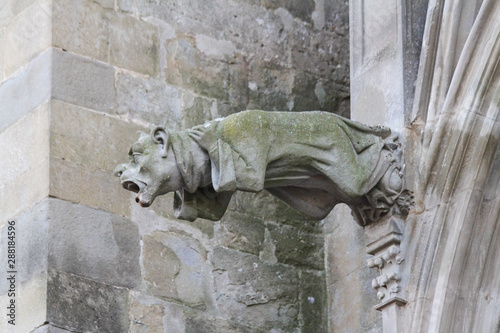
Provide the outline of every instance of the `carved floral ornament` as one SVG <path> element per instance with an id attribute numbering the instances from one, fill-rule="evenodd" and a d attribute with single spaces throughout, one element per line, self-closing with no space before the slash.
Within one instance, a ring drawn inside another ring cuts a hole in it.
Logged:
<path id="1" fill-rule="evenodd" d="M 162 127 L 155 127 L 149 135 L 142 133 L 129 152 L 129 162 L 116 166 L 115 175 L 119 177 L 124 188 L 137 193 L 136 200 L 143 207 L 149 207 L 157 196 L 175 191 L 174 207 L 177 218 L 193 221 L 198 217 L 218 221 L 224 214 L 232 195 L 236 190 L 257 192 L 265 189 L 301 213 L 317 219 L 325 218 L 337 203 L 345 203 L 351 207 L 355 220 L 362 226 L 394 213 L 407 215 L 412 199 L 410 193 L 404 189 L 401 149 L 396 137 L 391 137 L 391 131 L 384 127 L 370 127 L 334 114 L 320 111 L 302 112 L 268 112 L 255 110 L 242 112 L 183 131 L 171 132 Z"/>

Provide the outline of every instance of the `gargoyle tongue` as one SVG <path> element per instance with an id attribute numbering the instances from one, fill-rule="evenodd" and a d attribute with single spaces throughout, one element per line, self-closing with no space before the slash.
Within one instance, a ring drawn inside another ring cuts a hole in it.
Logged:
<path id="1" fill-rule="evenodd" d="M 136 196 L 135 201 L 140 204 L 141 207 L 149 207 L 152 203 L 154 199 L 150 194 L 146 193 L 142 192 L 144 193 L 140 193 Z"/>

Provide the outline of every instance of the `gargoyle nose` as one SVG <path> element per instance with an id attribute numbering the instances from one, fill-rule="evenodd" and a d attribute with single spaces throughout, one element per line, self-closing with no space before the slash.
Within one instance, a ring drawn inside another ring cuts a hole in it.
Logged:
<path id="1" fill-rule="evenodd" d="M 114 170 L 114 175 L 117 177 L 121 177 L 122 173 L 126 170 L 126 164 L 120 164 L 116 166 Z"/>

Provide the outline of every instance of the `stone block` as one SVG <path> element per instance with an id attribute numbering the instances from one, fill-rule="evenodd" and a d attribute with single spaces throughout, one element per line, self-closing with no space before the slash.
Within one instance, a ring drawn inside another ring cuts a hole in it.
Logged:
<path id="1" fill-rule="evenodd" d="M 51 107 L 50 152 L 51 156 L 80 165 L 108 171 L 113 171 L 117 164 L 126 162 L 129 149 L 137 139 L 136 132 L 140 130 L 148 132 L 144 127 L 117 119 L 105 114 L 99 113 L 67 103 L 52 100 Z M 119 179 L 115 178 L 116 183 L 119 184 Z"/>
<path id="2" fill-rule="evenodd" d="M 303 28 L 293 30 L 290 45 L 290 66 L 297 69 L 301 72 L 307 72 L 327 80 L 331 80 L 349 87 L 349 39 L 331 32 L 321 31 L 313 31 Z"/>
<path id="3" fill-rule="evenodd" d="M 261 0 L 261 4 L 264 8 L 274 10 L 280 8 L 284 8 L 290 12 L 293 16 L 302 20 L 306 22 L 312 23 L 312 14 L 315 8 L 315 1 L 313 0 Z"/>
<path id="4" fill-rule="evenodd" d="M 17 216 L 12 216 L 6 220 L 2 220 L 0 245 L 1 253 L 5 254 L 0 259 L 0 265 L 6 269 L 2 274 L 5 274 L 7 270 L 17 271 L 16 282 L 18 286 L 28 284 L 36 279 L 47 270 L 47 262 L 49 235 L 49 203 L 47 198 L 41 202 L 26 210 L 21 214 Z M 13 269 L 7 263 L 8 244 L 8 231 L 14 231 L 16 256 Z M 6 274 L 0 281 L 0 295 L 6 294 L 10 286 L 10 282 L 3 278 Z M 8 230 L 7 221 L 14 221 L 14 230 Z M 19 298 L 25 297 L 21 294 Z"/>
<path id="5" fill-rule="evenodd" d="M 146 282 L 147 292 L 156 297 L 179 301 L 192 307 L 205 309 L 206 303 L 206 279 L 205 275 L 208 270 L 206 263 L 207 253 L 204 247 L 194 238 L 169 232 L 156 231 L 149 235 L 143 236 L 142 256 L 144 271 L 144 281 Z"/>
<path id="6" fill-rule="evenodd" d="M 31 277 L 33 278 L 24 283 L 18 283 L 16 286 L 16 312 L 15 327 L 7 322 L 8 318 L 5 314 L 0 317 L 0 329 L 2 332 L 19 333 L 31 332 L 46 322 L 48 309 L 46 301 L 47 299 L 47 275 L 44 273 Z M 2 309 L 6 309 L 11 299 L 7 294 L 0 296 L 0 305 Z"/>
<path id="7" fill-rule="evenodd" d="M 33 4 L 37 0 L 5 0 L 2 2 L 2 6 L 0 6 L 0 28 L 6 25 L 10 22 L 19 14 L 28 7 Z"/>
<path id="8" fill-rule="evenodd" d="M 156 2 L 145 0 L 135 0 L 138 12 L 141 17 L 147 17 L 151 16 L 173 25 L 174 28 L 193 35 L 197 33 L 213 33 L 217 31 L 221 32 L 224 25 L 222 19 L 214 19 L 214 16 L 222 16 L 226 13 L 224 5 L 228 2 L 215 1 L 180 0 L 174 3 L 166 1 Z"/>
<path id="9" fill-rule="evenodd" d="M 250 70 L 248 79 L 249 97 L 249 109 L 277 110 L 284 111 L 291 111 L 294 107 L 293 100 L 291 96 L 294 80 L 294 74 L 290 69 L 269 63 L 257 60 L 250 63 Z"/>
<path id="10" fill-rule="evenodd" d="M 342 279 L 362 267 L 366 267 L 366 260 L 370 257 L 366 252 L 364 236 L 364 232 L 354 220 L 351 215 L 350 208 L 346 205 L 337 205 L 325 220 L 325 248 L 327 272 L 327 280 L 329 286 Z"/>
<path id="11" fill-rule="evenodd" d="M 53 197 L 77 203 L 123 216 L 130 216 L 130 199 L 134 194 L 124 190 L 116 177 L 114 177 L 113 172 L 78 164 L 55 157 L 51 157 L 50 162 L 50 186 L 49 193 Z"/>
<path id="12" fill-rule="evenodd" d="M 260 262 L 258 257 L 250 254 L 246 254 L 225 248 L 218 247 L 213 250 L 212 261 L 216 292 L 216 300 L 219 310 L 232 322 L 244 325 L 248 325 L 266 331 L 273 329 L 289 332 L 298 327 L 299 295 L 299 284 L 298 271 L 292 267 L 280 264 L 273 265 Z"/>
<path id="13" fill-rule="evenodd" d="M 320 221 L 304 216 L 288 206 L 283 202 L 266 191 L 262 191 L 258 193 L 253 193 L 238 191 L 234 194 L 228 210 L 235 210 L 240 213 L 248 215 L 255 215 L 255 212 L 259 212 L 259 218 L 265 221 L 271 221 L 300 228 L 301 231 L 311 233 L 322 233 L 322 225 Z"/>
<path id="14" fill-rule="evenodd" d="M 2 46 L 4 54 L 4 66 L 5 76 L 8 77 L 15 72 L 28 63 L 39 54 L 51 46 L 51 28 L 52 10 L 51 5 L 52 1 L 48 0 L 40 0 L 35 2 L 12 20 L 5 28 L 5 40 Z"/>
<path id="15" fill-rule="evenodd" d="M 106 14 L 107 10 L 95 2 L 82 0 L 59 0 L 53 2 L 53 30 L 52 32 L 53 46 L 78 54 L 90 57 L 105 62 L 109 62 L 109 38 L 108 27 L 109 23 Z"/>
<path id="16" fill-rule="evenodd" d="M 279 262 L 296 266 L 303 266 L 314 269 L 320 270 L 324 270 L 324 239 L 322 235 L 316 235 L 303 232 L 301 229 L 289 226 L 274 226 L 268 223 L 267 227 L 269 230 L 272 241 L 275 245 L 275 255 Z"/>
<path id="17" fill-rule="evenodd" d="M 138 223 L 142 234 L 146 234 L 151 233 L 156 230 L 165 230 L 174 223 L 178 224 L 180 228 L 192 233 L 201 232 L 209 238 L 213 238 L 214 234 L 214 221 L 207 220 L 199 218 L 192 222 L 184 220 L 177 220 L 174 215 L 173 202 L 175 193 L 171 192 L 167 194 L 157 197 L 154 202 L 153 205 L 147 208 L 140 207 L 133 199 L 131 205 L 131 212 L 132 220 Z"/>
<path id="18" fill-rule="evenodd" d="M 8 184 L 9 182 L 32 169 L 42 161 L 46 159 L 49 153 L 49 104 L 47 103 L 40 106 L 30 113 L 26 115 L 14 124 L 0 133 L 0 146 L 3 147 L 2 168 L 2 172 L 0 172 L 0 186 Z"/>
<path id="19" fill-rule="evenodd" d="M 100 283 L 71 274 L 53 270 L 49 272 L 47 287 L 47 321 L 56 326 L 72 331 L 81 332 L 104 333 L 127 332 L 129 328 L 128 311 L 128 289 Z"/>
<path id="20" fill-rule="evenodd" d="M 186 332 L 185 325 L 184 312 L 186 308 L 181 305 L 166 302 L 150 296 L 137 293 L 138 292 L 131 292 L 129 316 L 130 322 L 130 333 L 146 333 L 161 332 L 182 333 Z"/>
<path id="21" fill-rule="evenodd" d="M 0 184 L 0 225 L 4 224 L 7 219 L 13 218 L 19 213 L 48 196 L 49 184 L 49 162 L 48 158 L 49 150 L 48 138 L 49 120 L 49 104 L 43 104 L 34 111 L 26 115 L 16 123 L 0 133 L 0 144 L 3 149 L 3 158 L 1 163 Z"/>
<path id="22" fill-rule="evenodd" d="M 115 12 L 108 13 L 109 19 L 109 45 L 110 63 L 116 66 L 124 68 L 147 75 L 154 76 L 158 74 L 159 70 L 159 51 L 158 28 L 154 25 L 131 16 Z"/>
<path id="23" fill-rule="evenodd" d="M 3 103 L 0 107 L 0 133 L 6 128 L 14 123 L 31 111 L 50 99 L 51 93 L 51 74 L 52 54 L 52 50 L 48 50 L 34 59 L 22 70 L 3 82 L 0 86 L 0 99 Z"/>
<path id="24" fill-rule="evenodd" d="M 324 1 L 325 21 L 325 28 L 326 30 L 334 32 L 339 35 L 344 37 L 346 43 L 348 43 L 349 29 L 349 1 Z"/>
<path id="25" fill-rule="evenodd" d="M 348 85 L 338 84 L 331 80 L 325 80 L 306 73 L 302 73 L 295 76 L 292 90 L 294 99 L 294 104 L 293 111 L 322 110 L 348 117 L 349 115 L 349 90 Z"/>
<path id="26" fill-rule="evenodd" d="M 301 328 L 302 332 L 308 332 L 327 333 L 327 328 L 328 320 L 326 282 L 324 271 L 314 273 L 310 272 L 302 271 L 300 278 L 300 287 L 301 293 L 300 297 L 301 307 Z"/>
<path id="27" fill-rule="evenodd" d="M 153 78 L 139 77 L 126 72 L 117 72 L 116 77 L 116 112 L 121 115 L 126 115 L 130 119 L 138 119 L 157 125 L 169 123 L 169 129 L 173 130 L 180 129 L 180 125 L 183 111 L 183 94 L 182 90 L 174 86 L 165 84 L 164 80 Z"/>
<path id="28" fill-rule="evenodd" d="M 207 315 L 203 315 L 198 313 L 194 313 L 186 316 L 186 332 L 195 333 L 263 333 L 268 331 L 254 327 L 245 326 L 241 324 L 235 323 L 224 319 L 220 317 L 212 317 Z M 271 332 L 279 332 L 277 331 L 271 330 Z"/>
<path id="29" fill-rule="evenodd" d="M 229 72 L 229 64 L 212 59 L 196 48 L 195 42 L 192 38 L 185 37 L 174 40 L 170 40 L 166 42 L 167 58 L 167 68 L 165 72 L 166 79 L 169 84 L 181 86 L 196 93 L 207 97 L 228 100 Z"/>
<path id="30" fill-rule="evenodd" d="M 208 99 L 192 93 L 186 90 L 183 95 L 183 103 L 182 124 L 182 128 L 191 128 L 191 127 L 206 123 L 208 121 L 217 118 L 217 112 L 214 100 Z"/>
<path id="31" fill-rule="evenodd" d="M 115 6 L 107 1 L 101 1 L 102 6 L 97 3 L 82 0 L 74 1 L 62 0 L 54 3 L 54 25 L 53 40 L 54 46 L 76 53 L 144 74 L 154 75 L 158 73 L 159 65 L 158 52 L 159 48 L 157 27 L 149 23 L 121 12 L 110 10 Z"/>
<path id="32" fill-rule="evenodd" d="M 135 223 L 124 217 L 64 201 L 52 199 L 50 206 L 51 225 L 49 251 L 48 258 L 50 267 L 59 271 L 74 274 L 107 284 L 133 288 L 139 284 L 141 272 L 139 263 L 140 249 L 140 239 L 138 227 Z"/>
<path id="33" fill-rule="evenodd" d="M 0 220 L 3 224 L 8 219 L 16 216 L 24 210 L 30 207 L 34 204 L 46 198 L 49 194 L 49 160 L 46 159 L 33 166 L 33 168 L 26 173 L 17 177 L 7 184 L 0 186 L 0 210 Z"/>
<path id="34" fill-rule="evenodd" d="M 106 112 L 113 112 L 115 100 L 114 77 L 114 68 L 106 64 L 90 59 L 56 49 L 54 49 L 53 58 L 52 93 L 53 98 L 59 100 L 95 110 Z"/>
<path id="35" fill-rule="evenodd" d="M 353 272 L 341 280 L 328 287 L 328 314 L 329 330 L 333 332 L 343 332 L 347 331 L 352 332 L 383 332 L 381 312 L 373 311 L 373 305 L 376 301 L 376 294 L 371 285 L 372 279 L 376 276 L 376 272 L 371 272 L 369 268 L 365 266 Z"/>
<path id="36" fill-rule="evenodd" d="M 254 217 L 250 215 L 246 215 L 232 211 L 227 211 L 220 222 L 218 230 L 216 230 L 216 237 L 218 245 L 256 255 L 258 256 L 264 241 L 265 225 L 263 220 Z"/>

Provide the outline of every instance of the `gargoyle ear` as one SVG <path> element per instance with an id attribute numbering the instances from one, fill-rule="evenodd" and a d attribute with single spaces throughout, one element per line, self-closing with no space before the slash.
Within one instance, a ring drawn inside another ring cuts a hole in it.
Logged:
<path id="1" fill-rule="evenodd" d="M 167 155 L 168 149 L 168 143 L 169 136 L 168 131 L 167 131 L 162 127 L 157 127 L 152 130 L 151 135 L 153 142 L 160 145 L 160 149 L 161 155 L 164 159 Z"/>

